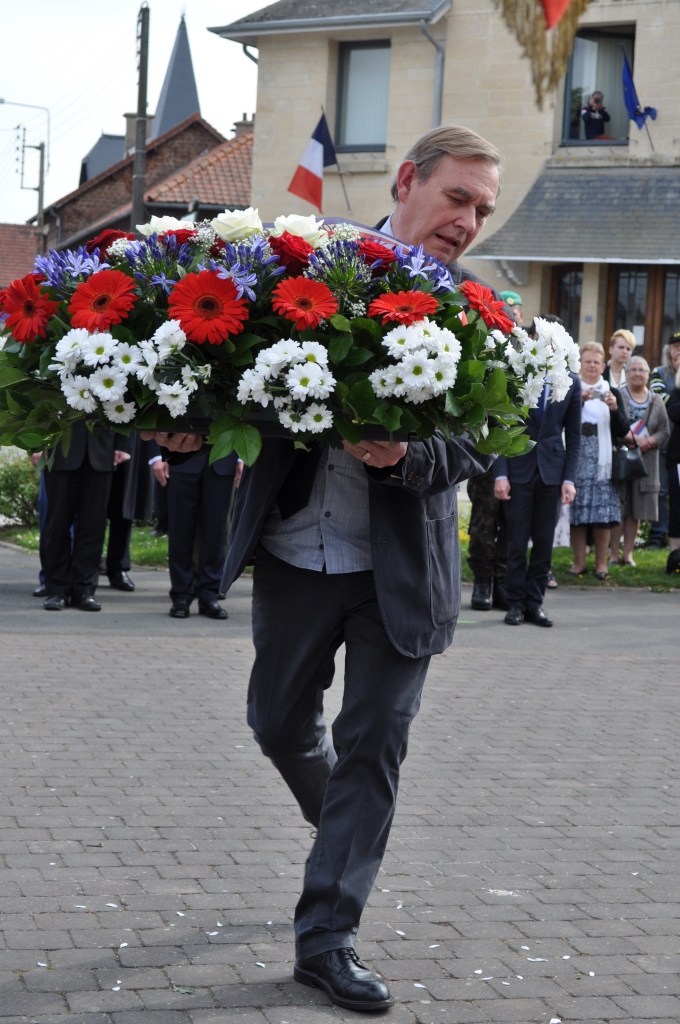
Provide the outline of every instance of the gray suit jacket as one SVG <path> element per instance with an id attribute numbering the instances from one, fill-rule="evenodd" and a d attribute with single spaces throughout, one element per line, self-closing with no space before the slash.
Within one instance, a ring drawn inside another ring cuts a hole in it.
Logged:
<path id="1" fill-rule="evenodd" d="M 403 655 L 416 658 L 443 652 L 451 644 L 460 605 L 460 566 L 456 488 L 457 483 L 487 470 L 494 457 L 477 454 L 473 442 L 465 439 L 446 440 L 436 436 L 430 440 L 410 442 L 406 457 L 389 473 L 368 468 L 372 559 L 377 595 L 384 624 L 392 645 Z M 226 592 L 253 557 L 265 518 L 276 501 L 278 492 L 292 465 L 296 451 L 291 440 L 265 439 L 258 459 L 252 467 L 245 467 L 237 496 L 230 534 L 230 546 L 221 589 Z"/>

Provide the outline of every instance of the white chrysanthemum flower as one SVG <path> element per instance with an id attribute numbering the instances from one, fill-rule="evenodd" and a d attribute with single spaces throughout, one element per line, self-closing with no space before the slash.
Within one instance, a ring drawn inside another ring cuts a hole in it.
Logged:
<path id="1" fill-rule="evenodd" d="M 515 340 L 516 345 L 520 346 L 530 340 L 528 334 L 525 329 L 517 325 L 512 328 L 510 334 L 510 338 Z"/>
<path id="2" fill-rule="evenodd" d="M 558 402 L 564 400 L 572 384 L 572 379 L 567 373 L 563 376 L 551 376 L 550 402 Z"/>
<path id="3" fill-rule="evenodd" d="M 429 358 L 426 349 L 422 348 L 405 354 L 401 362 L 402 375 L 408 388 L 420 389 L 431 386 L 434 380 L 433 363 Z"/>
<path id="4" fill-rule="evenodd" d="M 521 375 L 525 368 L 525 363 L 522 351 L 515 349 L 513 345 L 509 343 L 506 348 L 504 353 L 510 367 L 515 374 Z"/>
<path id="5" fill-rule="evenodd" d="M 432 387 L 428 387 L 420 388 L 406 385 L 406 399 L 412 404 L 420 404 L 434 397 L 434 392 Z"/>
<path id="6" fill-rule="evenodd" d="M 88 377 L 81 375 L 63 378 L 61 385 L 61 389 L 68 404 L 73 408 L 79 411 L 89 412 L 93 412 L 97 407 L 96 399 L 90 390 Z"/>
<path id="7" fill-rule="evenodd" d="M 77 360 L 67 360 L 63 362 L 55 360 L 48 365 L 47 369 L 52 372 L 56 372 L 61 380 L 72 376 L 77 366 Z"/>
<path id="8" fill-rule="evenodd" d="M 271 356 L 271 349 L 267 349 L 258 354 L 255 361 L 255 371 L 260 374 L 266 381 L 278 375 L 286 362 Z"/>
<path id="9" fill-rule="evenodd" d="M 254 234 L 262 234 L 263 226 L 257 209 L 251 207 L 245 210 L 226 210 L 211 221 L 211 225 L 216 234 L 226 242 L 238 242 Z"/>
<path id="10" fill-rule="evenodd" d="M 55 349 L 55 355 L 56 359 L 64 363 L 71 360 L 76 363 L 81 357 L 81 346 L 83 342 L 87 342 L 90 337 L 90 333 L 85 328 L 74 328 L 67 332 L 58 342 Z"/>
<path id="11" fill-rule="evenodd" d="M 536 339 L 529 339 L 523 345 L 522 350 L 522 354 L 525 365 L 530 365 L 537 369 L 541 369 L 547 365 L 551 354 L 550 348 L 546 341 L 539 337 Z"/>
<path id="12" fill-rule="evenodd" d="M 306 362 L 316 363 L 325 368 L 328 363 L 328 351 L 325 346 L 317 342 L 311 341 L 306 341 L 301 344 L 302 354 Z"/>
<path id="13" fill-rule="evenodd" d="M 211 364 L 203 364 L 195 368 L 195 373 L 201 380 L 206 381 L 210 378 L 212 370 Z"/>
<path id="14" fill-rule="evenodd" d="M 119 342 L 113 355 L 112 361 L 112 365 L 119 367 L 129 373 L 133 371 L 137 366 L 141 364 L 143 356 L 139 346 L 123 342 Z"/>
<path id="15" fill-rule="evenodd" d="M 151 340 L 157 349 L 160 362 L 165 361 L 169 356 L 183 348 L 186 342 L 186 334 L 182 329 L 178 320 L 169 320 L 162 324 L 155 332 Z"/>
<path id="16" fill-rule="evenodd" d="M 198 389 L 197 375 L 191 366 L 186 365 L 182 367 L 181 376 L 183 385 L 188 388 L 189 392 L 192 393 Z"/>
<path id="17" fill-rule="evenodd" d="M 299 362 L 303 359 L 301 346 L 300 343 L 291 339 L 282 339 L 266 350 L 272 360 L 282 363 L 294 363 Z"/>
<path id="18" fill-rule="evenodd" d="M 243 372 L 238 385 L 237 392 L 237 399 L 241 404 L 245 404 L 251 397 L 253 385 L 257 385 L 263 378 L 256 370 L 249 368 Z"/>
<path id="19" fill-rule="evenodd" d="M 276 396 L 274 399 L 274 407 L 276 410 L 280 410 L 291 404 L 293 400 L 290 395 L 284 395 L 282 396 Z"/>
<path id="20" fill-rule="evenodd" d="M 369 376 L 369 380 L 376 396 L 383 398 L 392 396 L 393 392 L 392 384 L 389 382 L 387 370 L 383 368 L 373 371 Z"/>
<path id="21" fill-rule="evenodd" d="M 333 422 L 333 417 L 332 413 L 326 406 L 312 403 L 306 410 L 301 419 L 305 429 L 312 433 L 319 433 L 331 427 Z"/>
<path id="22" fill-rule="evenodd" d="M 404 353 L 418 347 L 422 344 L 422 340 L 419 335 L 417 328 L 413 326 L 399 325 L 388 332 L 382 339 L 382 345 L 386 347 L 390 356 L 397 359 L 401 358 Z"/>
<path id="23" fill-rule="evenodd" d="M 183 220 L 179 220 L 171 216 L 152 216 L 148 223 L 140 225 L 136 225 L 137 231 L 146 238 L 155 232 L 159 235 L 171 230 L 191 230 L 195 228 L 193 221 Z"/>
<path id="24" fill-rule="evenodd" d="M 178 381 L 171 384 L 160 384 L 158 388 L 158 404 L 166 406 L 173 416 L 179 416 L 186 412 L 189 402 L 190 392 L 182 383 Z"/>
<path id="25" fill-rule="evenodd" d="M 309 394 L 313 398 L 325 400 L 335 391 L 336 380 L 328 368 L 321 368 L 321 375 L 310 385 Z"/>
<path id="26" fill-rule="evenodd" d="M 413 325 L 420 338 L 420 344 L 424 346 L 430 354 L 434 354 L 438 349 L 437 342 L 442 330 L 435 322 L 426 317 L 422 320 L 417 322 Z"/>
<path id="27" fill-rule="evenodd" d="M 104 401 L 116 402 L 124 396 L 127 386 L 127 373 L 115 366 L 104 366 L 95 370 L 89 377 L 90 388 L 97 397 Z"/>
<path id="28" fill-rule="evenodd" d="M 109 333 L 104 332 L 102 333 L 88 334 L 87 338 L 80 341 L 80 347 L 81 359 L 86 365 L 93 366 L 106 363 L 114 353 L 117 347 L 117 343 Z"/>
<path id="29" fill-rule="evenodd" d="M 133 419 L 137 410 L 134 402 L 126 402 L 120 399 L 120 401 L 103 402 L 103 410 L 106 417 L 113 423 L 127 423 Z"/>
<path id="30" fill-rule="evenodd" d="M 545 384 L 545 376 L 542 374 L 536 374 L 528 373 L 521 395 L 523 404 L 531 408 L 536 408 L 540 400 Z"/>
<path id="31" fill-rule="evenodd" d="M 316 384 L 322 380 L 323 375 L 322 370 L 317 364 L 304 362 L 293 366 L 286 375 L 285 382 L 293 398 L 298 399 L 303 399 L 310 395 L 317 397 L 312 390 Z"/>
<path id="32" fill-rule="evenodd" d="M 404 379 L 402 365 L 399 363 L 395 365 L 387 367 L 384 372 L 386 379 L 386 386 L 391 389 L 391 394 L 395 397 L 402 397 L 406 395 L 407 389 Z"/>
<path id="33" fill-rule="evenodd" d="M 434 378 L 432 385 L 432 390 L 434 395 L 439 395 L 454 385 L 457 375 L 457 362 L 447 354 L 441 354 L 431 361 L 431 367 Z"/>
<path id="34" fill-rule="evenodd" d="M 305 428 L 302 423 L 299 414 L 295 413 L 291 413 L 288 409 L 281 409 L 278 413 L 279 422 L 285 427 L 291 430 L 291 432 L 296 433 L 304 430 Z"/>
<path id="35" fill-rule="evenodd" d="M 250 387 L 252 400 L 260 404 L 265 407 L 273 400 L 273 396 L 267 389 L 265 379 L 260 375 L 256 373 L 252 373 Z"/>
<path id="36" fill-rule="evenodd" d="M 498 346 L 506 344 L 506 339 L 500 330 L 496 329 L 490 331 L 485 342 L 485 350 L 495 351 Z"/>
<path id="37" fill-rule="evenodd" d="M 457 363 L 460 359 L 462 352 L 461 343 L 454 333 L 443 327 L 435 341 L 438 354 L 445 354 L 451 357 Z"/>
<path id="38" fill-rule="evenodd" d="M 270 233 L 274 237 L 280 236 L 286 231 L 290 234 L 301 237 L 314 248 L 324 245 L 328 240 L 328 233 L 323 227 L 323 220 L 317 221 L 313 215 L 303 216 L 294 214 L 286 216 L 280 216 L 275 219 L 273 228 Z"/>

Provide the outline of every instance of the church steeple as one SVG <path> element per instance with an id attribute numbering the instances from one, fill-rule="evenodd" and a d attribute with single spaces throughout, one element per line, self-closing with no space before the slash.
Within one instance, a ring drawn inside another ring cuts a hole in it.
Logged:
<path id="1" fill-rule="evenodd" d="M 200 113 L 200 108 L 185 20 L 182 16 L 153 121 L 151 140 L 162 135 L 195 113 Z"/>

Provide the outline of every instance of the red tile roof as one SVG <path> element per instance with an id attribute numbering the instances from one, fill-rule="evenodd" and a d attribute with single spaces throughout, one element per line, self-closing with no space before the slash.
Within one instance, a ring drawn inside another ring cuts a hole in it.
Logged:
<path id="1" fill-rule="evenodd" d="M 251 193 L 253 132 L 246 131 L 200 155 L 184 167 L 148 190 L 145 196 L 146 201 L 152 203 L 179 203 L 188 204 L 197 197 L 202 205 L 219 205 L 245 207 L 250 205 Z"/>
<path id="2" fill-rule="evenodd" d="M 24 276 L 32 270 L 37 250 L 35 228 L 28 225 L 16 224 L 0 224 L 0 287 L 5 287 L 14 280 Z"/>

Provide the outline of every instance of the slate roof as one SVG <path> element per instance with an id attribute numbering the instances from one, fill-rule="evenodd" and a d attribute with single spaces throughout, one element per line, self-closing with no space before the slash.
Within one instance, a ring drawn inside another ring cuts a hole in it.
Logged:
<path id="1" fill-rule="evenodd" d="M 5 287 L 14 280 L 24 276 L 33 269 L 37 248 L 35 228 L 27 225 L 2 223 L 0 227 L 0 288 Z"/>
<path id="2" fill-rule="evenodd" d="M 98 175 L 125 157 L 125 135 L 102 134 L 91 149 L 83 159 L 81 168 L 80 185 Z"/>
<path id="3" fill-rule="evenodd" d="M 182 15 L 153 121 L 151 139 L 156 139 L 195 113 L 201 113 L 185 21 Z"/>
<path id="4" fill-rule="evenodd" d="M 680 262 L 680 167 L 626 166 L 617 167 L 546 166 L 518 208 L 498 231 L 486 238 L 466 255 L 472 258 L 534 261 L 543 262 L 666 263 Z"/>
<path id="5" fill-rule="evenodd" d="M 295 31 L 312 31 L 341 25 L 345 28 L 415 23 L 423 19 L 430 24 L 435 21 L 451 7 L 452 0 L 279 0 L 279 2 L 247 15 L 238 21 L 222 27 L 213 27 L 208 30 L 224 37 L 255 45 L 258 35 Z"/>

